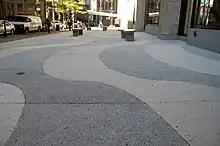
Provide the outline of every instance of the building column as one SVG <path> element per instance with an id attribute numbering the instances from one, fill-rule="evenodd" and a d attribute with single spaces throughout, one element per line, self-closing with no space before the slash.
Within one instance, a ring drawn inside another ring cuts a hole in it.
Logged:
<path id="1" fill-rule="evenodd" d="M 117 11 L 120 26 L 121 28 L 126 29 L 127 27 L 127 21 L 126 23 L 127 19 L 125 20 L 126 17 L 125 12 L 125 7 L 127 4 L 126 0 L 119 0 L 118 3 L 118 7 L 117 5 L 118 13 Z"/>
<path id="2" fill-rule="evenodd" d="M 118 3 L 118 12 L 117 12 L 120 23 L 120 27 L 124 29 L 131 28 L 133 28 L 133 22 L 135 18 L 134 17 L 134 13 L 136 12 L 134 12 L 136 4 L 135 5 L 136 1 L 137 0 L 119 0 Z"/>
<path id="3" fill-rule="evenodd" d="M 101 12 L 103 9 L 103 0 L 100 0 L 99 11 Z M 99 16 L 99 21 L 102 21 L 102 16 Z M 99 23 L 99 22 L 98 21 L 98 23 Z"/>
<path id="4" fill-rule="evenodd" d="M 138 0 L 127 0 L 127 6 L 125 8 L 126 12 L 125 10 L 125 14 L 127 15 L 127 21 L 126 19 L 127 23 L 127 28 L 129 29 L 133 29 L 134 27 L 135 22 L 136 18 L 136 9 L 137 11 L 136 6 L 136 1 Z"/>
<path id="5" fill-rule="evenodd" d="M 135 29 L 138 31 L 143 31 L 145 27 L 145 17 L 146 11 L 145 13 L 146 8 L 145 10 L 146 4 L 146 0 L 136 0 L 136 5 L 135 10 L 136 8 L 135 12 L 136 10 L 136 16 L 135 21 L 136 21 L 135 25 Z"/>
<path id="6" fill-rule="evenodd" d="M 159 36 L 157 36 L 161 39 L 177 39 L 180 37 L 176 34 L 178 33 L 179 20 L 181 4 L 181 0 L 161 0 L 160 7 L 159 30 Z"/>

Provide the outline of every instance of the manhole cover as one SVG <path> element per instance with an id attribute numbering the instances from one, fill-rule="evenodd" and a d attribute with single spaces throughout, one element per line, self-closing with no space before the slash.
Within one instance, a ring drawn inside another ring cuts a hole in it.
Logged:
<path id="1" fill-rule="evenodd" d="M 20 72 L 16 73 L 16 75 L 23 75 L 27 73 L 24 72 Z"/>

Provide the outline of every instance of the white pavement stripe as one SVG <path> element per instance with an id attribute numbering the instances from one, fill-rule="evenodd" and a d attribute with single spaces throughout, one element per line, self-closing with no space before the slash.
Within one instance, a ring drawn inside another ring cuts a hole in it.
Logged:
<path id="1" fill-rule="evenodd" d="M 24 96 L 21 90 L 15 86 L 3 83 L 0 83 L 0 123 L 0 146 L 3 146 L 6 141 L 7 141 L 16 125 L 22 112 L 25 101 Z M 20 103 L 18 104 L 12 104 L 14 103 Z M 9 103 L 11 104 L 8 104 Z"/>
<path id="2" fill-rule="evenodd" d="M 173 66 L 182 68 L 193 71 L 202 73 L 220 76 L 220 62 L 207 58 L 190 53 L 183 49 L 183 45 L 181 44 L 176 43 L 174 44 L 165 44 L 162 46 L 157 44 L 153 45 L 150 45 L 146 47 L 145 52 L 151 56 L 152 57 L 165 63 L 169 64 Z M 220 59 L 220 54 L 219 57 Z"/>
<path id="3" fill-rule="evenodd" d="M 8 56 L 17 54 L 21 53 L 35 49 L 49 48 L 54 47 L 72 46 L 76 46 L 83 45 L 88 43 L 90 42 L 73 42 L 75 43 L 59 44 L 45 45 L 31 46 L 19 47 L 6 49 L 4 50 L 0 50 L 0 59 L 3 58 L 8 57 Z"/>
<path id="4" fill-rule="evenodd" d="M 26 43 L 27 41 L 31 41 L 42 40 L 49 37 L 47 36 L 51 37 L 49 38 L 54 37 L 58 35 L 55 33 L 53 34 L 47 35 L 35 36 L 31 37 L 18 40 L 11 41 L 7 42 L 1 43 L 1 47 L 4 47 L 10 45 L 16 45 L 14 47 L 19 43 Z"/>
<path id="5" fill-rule="evenodd" d="M 16 102 L 20 103 L 24 103 L 25 101 L 23 93 L 20 89 L 12 85 L 3 83 L 0 83 L 0 103 L 4 104 L 5 103 L 16 103 Z"/>

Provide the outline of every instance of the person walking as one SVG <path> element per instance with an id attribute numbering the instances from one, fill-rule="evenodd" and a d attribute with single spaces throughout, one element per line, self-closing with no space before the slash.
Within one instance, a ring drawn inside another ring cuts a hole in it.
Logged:
<path id="1" fill-rule="evenodd" d="M 67 23 L 69 28 L 69 30 L 70 32 L 73 24 L 73 21 L 69 19 Z"/>
<path id="2" fill-rule="evenodd" d="M 99 22 L 99 27 L 102 28 L 103 26 L 103 24 L 101 20 Z"/>
<path id="3" fill-rule="evenodd" d="M 73 20 L 71 18 L 70 23 L 70 28 L 72 29 L 73 24 Z"/>
<path id="4" fill-rule="evenodd" d="M 47 18 L 45 22 L 48 33 L 50 33 L 50 29 L 51 23 L 49 19 Z"/>

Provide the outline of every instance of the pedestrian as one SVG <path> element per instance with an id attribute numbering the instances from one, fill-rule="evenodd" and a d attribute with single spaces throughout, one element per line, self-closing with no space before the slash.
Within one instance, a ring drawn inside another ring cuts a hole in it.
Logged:
<path id="1" fill-rule="evenodd" d="M 69 30 L 70 31 L 71 31 L 70 22 L 69 18 L 67 22 L 67 23 Z"/>
<path id="2" fill-rule="evenodd" d="M 99 22 L 99 27 L 102 28 L 103 26 L 103 24 L 101 20 Z"/>
<path id="3" fill-rule="evenodd" d="M 72 28 L 73 24 L 73 20 L 71 18 L 70 23 L 70 28 Z"/>
<path id="4" fill-rule="evenodd" d="M 48 33 L 50 33 L 50 29 L 51 23 L 49 19 L 47 18 L 45 22 Z"/>

